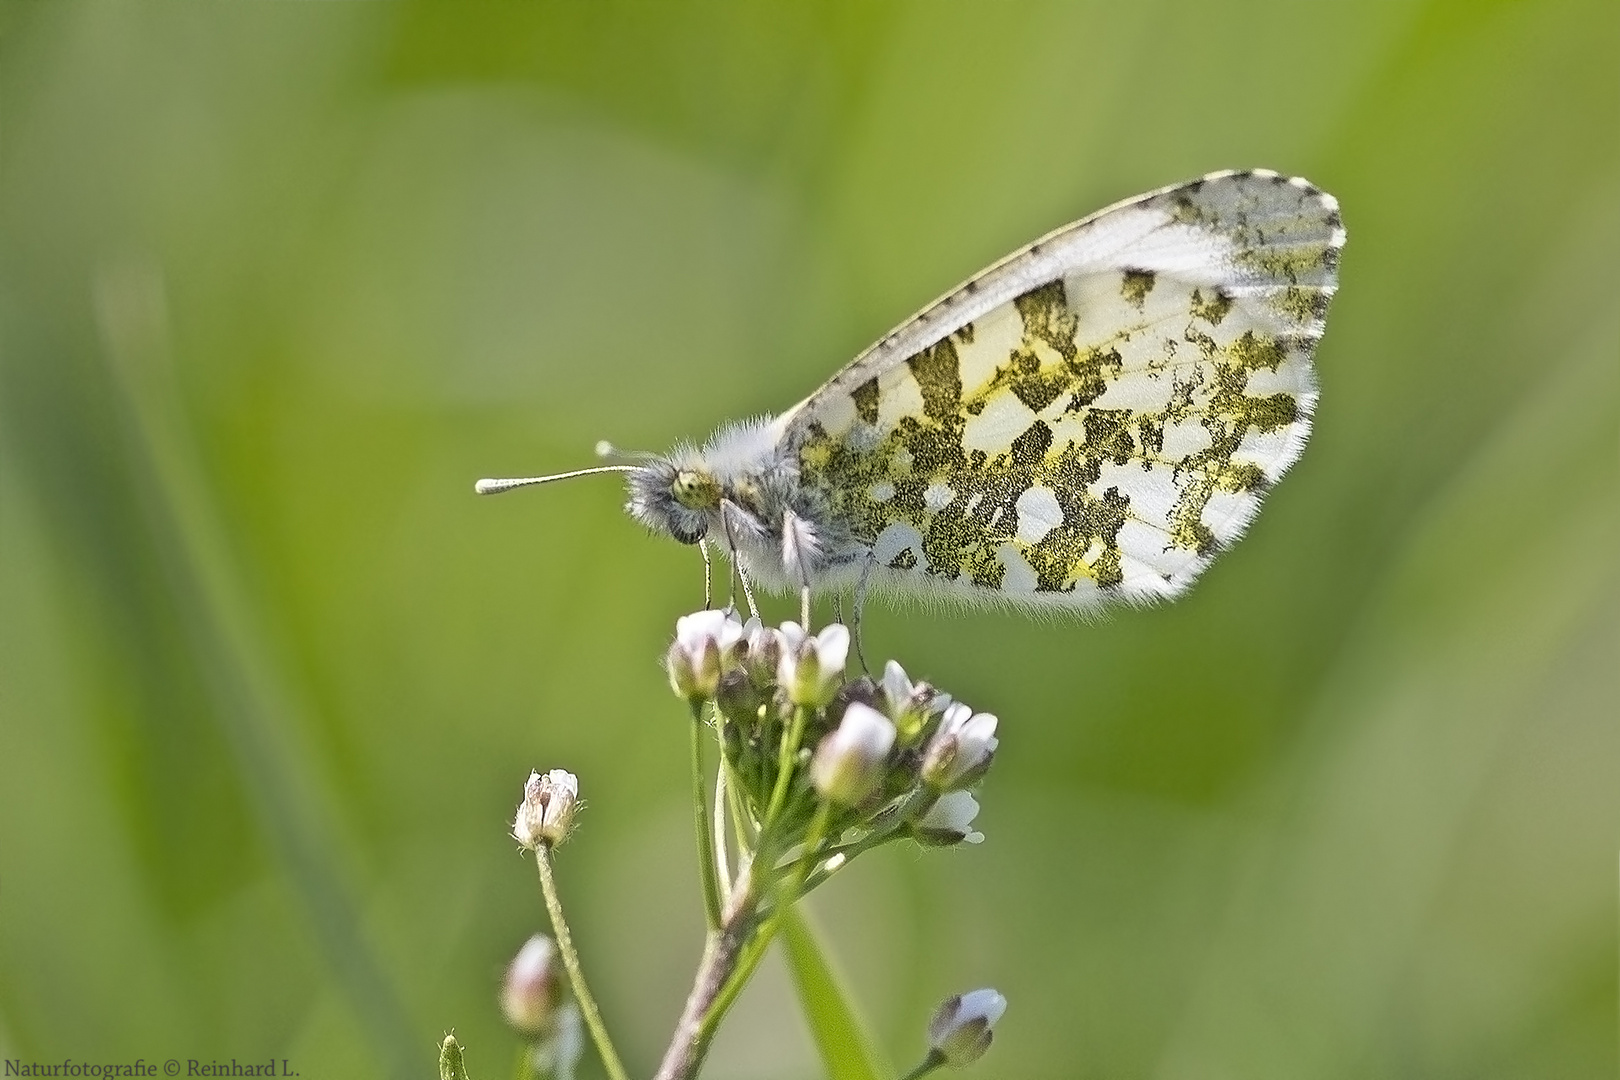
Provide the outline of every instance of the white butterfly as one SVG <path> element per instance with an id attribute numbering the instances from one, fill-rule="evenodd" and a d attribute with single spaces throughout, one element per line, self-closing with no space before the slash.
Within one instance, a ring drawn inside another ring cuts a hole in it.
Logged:
<path id="1" fill-rule="evenodd" d="M 631 517 L 684 543 L 721 545 L 744 582 L 776 590 L 854 592 L 856 617 L 869 589 L 1052 609 L 1085 610 L 1112 601 L 1140 602 L 1176 596 L 1248 525 L 1264 493 L 1302 453 L 1317 395 L 1310 356 L 1322 333 L 1345 235 L 1335 199 L 1303 180 L 1258 170 L 1219 173 L 1126 200 L 1045 236 L 970 279 L 877 342 L 803 402 L 777 417 L 726 425 L 702 447 L 554 476 L 478 481 L 480 494 L 608 470 L 627 474 Z"/>

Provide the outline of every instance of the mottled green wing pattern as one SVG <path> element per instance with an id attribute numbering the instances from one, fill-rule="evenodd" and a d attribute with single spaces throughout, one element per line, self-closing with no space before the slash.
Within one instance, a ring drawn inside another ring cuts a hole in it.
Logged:
<path id="1" fill-rule="evenodd" d="M 1332 293 L 1344 234 L 1334 199 L 1305 182 L 1266 172 L 1222 173 L 1125 202 L 1045 237 L 955 290 L 869 350 L 785 419 L 785 436 L 798 451 L 802 482 L 821 491 L 859 546 L 870 548 L 871 585 L 1062 608 L 1172 596 L 1186 587 L 1222 547 L 1239 537 L 1265 492 L 1302 452 L 1316 395 L 1311 358 Z"/>

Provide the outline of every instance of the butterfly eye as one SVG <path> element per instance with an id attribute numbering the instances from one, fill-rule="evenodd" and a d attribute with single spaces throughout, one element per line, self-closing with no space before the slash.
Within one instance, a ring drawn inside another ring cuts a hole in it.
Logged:
<path id="1" fill-rule="evenodd" d="M 691 470 L 683 470 L 677 473 L 671 485 L 670 491 L 675 500 L 681 507 L 691 510 L 707 510 L 716 508 L 719 503 L 719 488 L 713 477 L 705 473 Z M 697 542 L 695 537 L 686 543 Z"/>

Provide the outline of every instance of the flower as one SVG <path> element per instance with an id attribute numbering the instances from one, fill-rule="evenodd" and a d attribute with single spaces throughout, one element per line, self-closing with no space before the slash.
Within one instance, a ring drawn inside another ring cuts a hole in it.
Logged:
<path id="1" fill-rule="evenodd" d="M 887 756 L 895 741 L 896 729 L 889 719 L 867 705 L 854 701 L 845 711 L 839 727 L 822 739 L 811 762 L 811 778 L 816 789 L 832 803 L 847 806 L 857 805 L 869 795 L 882 777 Z"/>
<path id="2" fill-rule="evenodd" d="M 967 791 L 954 791 L 943 795 L 934 802 L 913 827 L 914 836 L 921 842 L 933 846 L 949 846 L 964 842 L 976 845 L 984 840 L 983 834 L 973 829 L 972 824 L 979 810 L 978 802 Z"/>
<path id="3" fill-rule="evenodd" d="M 995 732 L 998 721 L 995 715 L 987 713 L 974 713 L 966 704 L 954 703 L 946 709 L 938 729 L 927 745 L 920 771 L 922 779 L 936 791 L 948 791 L 968 787 L 982 777 L 989 767 L 998 744 Z"/>
<path id="4" fill-rule="evenodd" d="M 558 769 L 543 774 L 532 772 L 525 785 L 524 799 L 520 804 L 513 825 L 513 837 L 532 851 L 541 845 L 554 846 L 566 838 L 578 808 L 578 782 L 574 774 Z"/>
<path id="5" fill-rule="evenodd" d="M 758 616 L 750 618 L 744 626 L 744 642 L 743 665 L 754 685 L 761 688 L 769 686 L 776 678 L 782 651 L 782 642 L 778 632 L 763 625 Z"/>
<path id="6" fill-rule="evenodd" d="M 828 625 L 818 634 L 811 636 L 797 622 L 784 622 L 779 632 L 781 640 L 781 655 L 778 665 L 778 679 L 791 704 L 815 707 L 824 706 L 830 702 L 842 677 L 849 650 L 850 636 L 846 626 L 836 623 Z"/>
<path id="7" fill-rule="evenodd" d="M 690 701 L 700 701 L 713 697 L 724 667 L 743 639 L 744 626 L 730 611 L 704 610 L 677 619 L 676 637 L 665 658 L 672 688 L 677 695 Z"/>
<path id="8" fill-rule="evenodd" d="M 998 991 L 986 988 L 951 997 L 943 1003 L 929 1024 L 928 1037 L 933 1055 L 946 1065 L 958 1067 L 971 1063 L 983 1055 L 992 1041 L 994 1025 L 1004 1013 L 1007 1005 L 1006 999 Z"/>
<path id="9" fill-rule="evenodd" d="M 944 711 L 951 703 L 951 697 L 922 681 L 913 684 L 899 663 L 891 660 L 886 664 L 881 683 L 881 690 L 886 712 L 896 723 L 900 730 L 903 742 L 908 742 L 920 733 L 932 717 Z"/>
<path id="10" fill-rule="evenodd" d="M 552 1029 L 561 992 L 561 975 L 555 943 L 546 935 L 534 934 L 522 947 L 507 969 L 501 992 L 501 1007 L 507 1022 L 520 1034 L 533 1038 L 549 1033 Z"/>

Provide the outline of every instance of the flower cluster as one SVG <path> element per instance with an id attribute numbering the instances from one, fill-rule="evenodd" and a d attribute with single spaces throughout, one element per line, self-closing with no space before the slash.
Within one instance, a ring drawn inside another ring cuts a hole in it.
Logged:
<path id="1" fill-rule="evenodd" d="M 825 838 L 824 853 L 863 851 L 885 840 L 907 837 L 930 846 L 980 842 L 984 837 L 972 827 L 979 805 L 969 791 L 989 770 L 997 747 L 995 715 L 975 711 L 925 682 L 913 682 L 898 662 L 888 662 L 881 677 L 845 678 L 851 638 L 847 627 L 834 623 L 814 634 L 793 621 L 767 628 L 756 618 L 743 622 L 730 612 L 704 611 L 681 618 L 666 661 L 672 689 L 698 709 L 711 702 L 729 781 L 742 797 L 754 826 L 775 832 L 776 851 L 813 847 Z"/>

